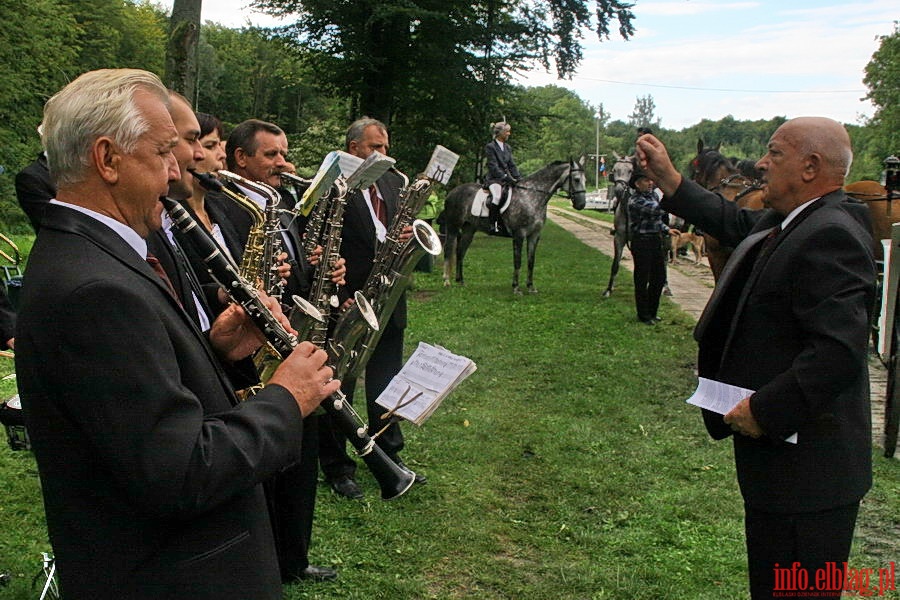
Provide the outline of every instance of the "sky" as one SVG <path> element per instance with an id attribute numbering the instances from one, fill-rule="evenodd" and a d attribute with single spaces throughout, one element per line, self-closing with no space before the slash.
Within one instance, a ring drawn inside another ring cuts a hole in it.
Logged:
<path id="1" fill-rule="evenodd" d="M 627 42 L 616 36 L 600 43 L 595 32 L 584 32 L 584 60 L 571 80 L 561 80 L 541 68 L 521 76 L 516 83 L 532 86 L 551 84 L 570 89 L 596 109 L 602 104 L 605 115 L 627 122 L 638 97 L 652 96 L 662 127 L 679 130 L 705 119 L 717 120 L 729 115 L 740 121 L 809 115 L 827 116 L 852 125 L 873 114 L 873 106 L 865 100 L 864 69 L 879 45 L 878 36 L 890 34 L 900 13 L 897 0 L 633 0 L 635 35 Z M 279 24 L 274 19 L 246 8 L 248 0 L 203 0 L 202 18 L 231 27 Z M 171 0 L 161 2 L 170 9 Z"/>

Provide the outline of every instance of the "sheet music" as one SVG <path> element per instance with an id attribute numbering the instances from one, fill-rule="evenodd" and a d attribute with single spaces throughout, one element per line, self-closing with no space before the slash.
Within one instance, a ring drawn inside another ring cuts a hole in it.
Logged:
<path id="1" fill-rule="evenodd" d="M 447 184 L 459 159 L 459 155 L 440 145 L 437 145 L 424 172 L 426 177 L 443 184 Z"/>
<path id="2" fill-rule="evenodd" d="M 317 202 L 330 188 L 334 182 L 341 174 L 339 158 L 337 152 L 333 151 L 327 154 L 310 185 L 304 193 L 301 199 L 301 206 L 300 211 L 304 216 L 308 216 Z"/>
<path id="3" fill-rule="evenodd" d="M 365 189 L 373 184 L 395 164 L 396 160 L 375 151 L 364 160 L 343 151 L 338 151 L 341 170 L 347 180 L 348 189 Z"/>
<path id="4" fill-rule="evenodd" d="M 693 395 L 687 399 L 687 403 L 709 410 L 718 414 L 725 415 L 743 399 L 753 394 L 754 390 L 739 387 L 706 378 L 700 377 L 697 388 Z M 794 434 L 785 439 L 786 442 L 796 444 L 798 436 Z"/>
<path id="5" fill-rule="evenodd" d="M 430 416 L 445 397 L 477 368 L 475 363 L 466 357 L 454 354 L 441 347 L 420 342 L 416 350 L 400 371 L 391 381 L 388 386 L 376 400 L 378 404 L 390 410 L 394 410 L 396 415 L 419 425 Z"/>

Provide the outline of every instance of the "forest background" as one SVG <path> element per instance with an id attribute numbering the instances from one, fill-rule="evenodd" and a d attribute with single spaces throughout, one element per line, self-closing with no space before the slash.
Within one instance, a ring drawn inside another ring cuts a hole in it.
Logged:
<path id="1" fill-rule="evenodd" d="M 716 121 L 706 120 L 678 131 L 667 129 L 658 117 L 652 96 L 637 97 L 631 115 L 611 115 L 561 86 L 525 87 L 511 84 L 510 74 L 533 68 L 552 68 L 563 77 L 572 73 L 581 59 L 580 31 L 590 29 L 602 38 L 617 35 L 628 38 L 637 26 L 627 3 L 616 0 L 549 0 L 545 2 L 393 0 L 378 2 L 255 0 L 252 4 L 276 14 L 302 14 L 296 25 L 274 30 L 253 27 L 231 28 L 207 21 L 198 30 L 177 22 L 159 3 L 131 0 L 0 0 L 5 17 L 0 24 L 0 213 L 0 232 L 30 233 L 28 222 L 15 200 L 13 176 L 41 151 L 37 130 L 45 100 L 78 75 L 95 68 L 132 67 L 154 71 L 172 85 L 173 61 L 191 65 L 187 58 L 178 56 L 178 44 L 192 37 L 197 48 L 190 87 L 196 110 L 217 115 L 229 127 L 251 116 L 277 123 L 288 133 L 291 159 L 302 175 L 312 175 L 326 153 L 342 147 L 347 123 L 364 114 L 384 120 L 391 129 L 392 152 L 401 170 L 411 175 L 424 167 L 436 143 L 462 155 L 450 185 L 478 179 L 483 168 L 483 146 L 490 139 L 489 124 L 504 118 L 513 125 L 517 161 L 523 174 L 568 157 L 588 156 L 589 185 L 606 185 L 595 169 L 598 152 L 611 165 L 615 154 L 631 154 L 637 126 L 650 126 L 666 143 L 676 163 L 686 169 L 700 139 L 736 158 L 760 158 L 770 135 L 786 118 L 742 121 L 729 116 Z M 900 31 L 895 21 L 893 34 L 884 36 L 863 77 L 876 113 L 863 123 L 847 123 L 856 157 L 848 181 L 880 179 L 885 157 L 896 153 L 900 118 Z M 177 1 L 174 11 L 195 8 L 198 21 L 200 0 Z"/>

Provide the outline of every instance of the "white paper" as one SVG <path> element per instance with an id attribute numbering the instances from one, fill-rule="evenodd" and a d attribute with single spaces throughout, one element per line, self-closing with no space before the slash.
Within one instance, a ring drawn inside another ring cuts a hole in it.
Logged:
<path id="1" fill-rule="evenodd" d="M 686 402 L 722 415 L 726 414 L 743 399 L 753 394 L 754 390 L 744 388 L 705 378 L 700 377 L 696 391 Z M 785 439 L 786 442 L 796 444 L 798 434 L 794 434 Z"/>
<path id="2" fill-rule="evenodd" d="M 326 156 L 311 183 L 304 193 L 301 200 L 301 207 L 300 211 L 304 216 L 308 216 L 317 202 L 331 187 L 341 172 L 338 153 L 333 151 Z"/>
<path id="3" fill-rule="evenodd" d="M 443 184 L 447 184 L 459 159 L 459 155 L 440 145 L 437 145 L 425 170 L 425 176 L 432 180 Z"/>
<path id="4" fill-rule="evenodd" d="M 343 151 L 337 151 L 342 175 L 347 179 L 348 189 L 364 189 L 371 185 L 395 164 L 395 160 L 376 151 L 372 152 L 365 160 Z"/>
<path id="5" fill-rule="evenodd" d="M 394 410 L 396 415 L 418 425 L 428 418 L 447 395 L 476 369 L 475 363 L 466 357 L 454 354 L 441 347 L 420 342 L 417 348 L 398 374 L 392 379 L 388 386 L 376 400 L 378 404 L 389 410 Z M 411 403 L 407 402 L 415 397 Z"/>

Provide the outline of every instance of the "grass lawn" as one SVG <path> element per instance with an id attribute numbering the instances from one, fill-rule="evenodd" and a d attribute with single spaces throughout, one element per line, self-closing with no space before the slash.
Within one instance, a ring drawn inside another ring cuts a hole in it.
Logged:
<path id="1" fill-rule="evenodd" d="M 406 340 L 408 353 L 422 340 L 474 359 L 479 369 L 455 391 L 421 428 L 406 423 L 406 462 L 430 480 L 389 503 L 380 500 L 376 484 L 363 466 L 358 476 L 367 498 L 361 502 L 346 501 L 320 486 L 311 559 L 316 564 L 337 566 L 341 573 L 336 583 L 286 586 L 286 599 L 483 599 L 487 600 L 604 599 L 747 599 L 741 499 L 735 481 L 730 443 L 709 440 L 696 410 L 683 402 L 696 385 L 692 321 L 664 298 L 659 327 L 648 327 L 634 320 L 630 277 L 619 278 L 619 293 L 602 301 L 599 296 L 610 269 L 609 260 L 550 222 L 539 247 L 535 279 L 539 294 L 518 296 L 511 294 L 511 241 L 478 234 L 467 258 L 465 287 L 442 288 L 439 261 L 432 273 L 416 273 Z M 35 467 L 30 454 L 10 451 L 0 447 L 0 473 L 7 486 L 0 508 L 0 570 L 13 574 L 13 582 L 0 592 L 0 599 L 37 598 L 30 581 L 40 566 L 40 551 L 48 549 Z M 875 452 L 875 486 L 863 506 L 850 566 L 881 569 L 900 556 L 900 461 L 885 459 Z M 0 359 L 2 373 L 12 372 L 11 360 Z M 4 381 L 1 390 L 11 395 L 15 383 Z"/>

